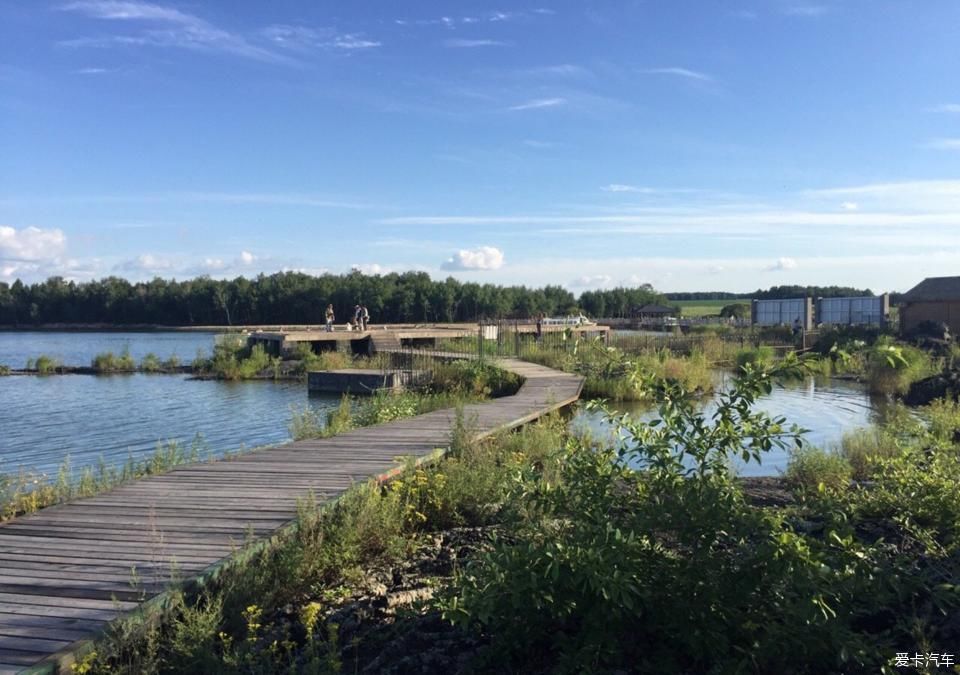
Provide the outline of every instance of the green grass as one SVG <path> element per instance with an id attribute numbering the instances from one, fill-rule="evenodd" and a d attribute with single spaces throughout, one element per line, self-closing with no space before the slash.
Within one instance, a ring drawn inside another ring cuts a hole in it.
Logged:
<path id="1" fill-rule="evenodd" d="M 680 306 L 683 317 L 694 318 L 709 316 L 718 316 L 722 308 L 731 304 L 749 304 L 750 300 L 692 300 L 688 301 L 667 301 L 669 305 Z"/>

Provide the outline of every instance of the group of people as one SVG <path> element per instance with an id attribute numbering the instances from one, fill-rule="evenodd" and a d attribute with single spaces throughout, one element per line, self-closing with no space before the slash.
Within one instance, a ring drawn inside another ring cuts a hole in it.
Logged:
<path id="1" fill-rule="evenodd" d="M 363 331 L 368 329 L 370 315 L 366 306 L 361 304 L 356 304 L 354 310 L 354 317 L 345 323 L 345 330 L 349 331 L 356 330 Z M 334 331 L 335 315 L 332 303 L 328 305 L 325 312 L 325 323 L 327 332 Z"/>

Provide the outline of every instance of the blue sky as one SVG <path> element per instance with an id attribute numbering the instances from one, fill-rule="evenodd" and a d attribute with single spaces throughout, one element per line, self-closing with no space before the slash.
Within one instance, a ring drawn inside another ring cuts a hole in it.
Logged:
<path id="1" fill-rule="evenodd" d="M 434 276 L 495 283 L 560 284 L 575 290 L 650 282 L 662 290 L 748 290 L 783 283 L 844 284 L 902 291 L 928 275 L 960 274 L 960 6 L 955 0 L 576 1 L 487 3 L 250 1 L 0 0 L 0 280 L 46 278 L 231 276 L 295 269 L 316 272 L 425 270 Z"/>

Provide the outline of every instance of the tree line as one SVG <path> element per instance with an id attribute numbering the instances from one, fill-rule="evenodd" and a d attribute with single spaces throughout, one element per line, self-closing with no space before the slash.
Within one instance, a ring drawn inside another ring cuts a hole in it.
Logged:
<path id="1" fill-rule="evenodd" d="M 686 292 L 668 293 L 664 296 L 671 301 L 712 300 L 742 300 L 749 301 L 753 299 L 765 300 L 810 297 L 814 298 L 845 297 L 871 297 L 875 295 L 871 289 L 859 289 L 851 287 L 837 286 L 780 285 L 772 287 L 766 290 L 759 289 L 751 293 L 705 292 Z"/>
<path id="2" fill-rule="evenodd" d="M 56 276 L 34 284 L 0 282 L 0 325 L 25 326 L 56 323 L 69 324 L 161 325 L 182 326 L 200 325 L 323 324 L 326 304 L 333 304 L 338 324 L 352 317 L 355 304 L 365 304 L 374 323 L 471 322 L 485 318 L 531 318 L 541 313 L 550 316 L 584 313 L 590 316 L 629 316 L 633 308 L 651 302 L 663 302 L 664 298 L 649 286 L 584 292 L 579 298 L 562 287 L 549 285 L 539 288 L 461 282 L 453 278 L 433 281 L 426 272 L 411 272 L 368 276 L 356 271 L 348 274 L 314 276 L 294 271 L 225 280 L 202 277 L 181 281 L 159 278 L 139 283 L 116 277 L 77 283 Z"/>

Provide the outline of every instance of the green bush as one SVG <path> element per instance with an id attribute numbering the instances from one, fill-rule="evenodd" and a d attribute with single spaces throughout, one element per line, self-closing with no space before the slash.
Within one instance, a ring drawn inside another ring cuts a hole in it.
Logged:
<path id="1" fill-rule="evenodd" d="M 61 362 L 57 359 L 46 355 L 42 355 L 34 359 L 28 359 L 26 366 L 26 370 L 35 370 L 40 374 L 46 375 L 55 373 L 61 366 Z"/>
<path id="2" fill-rule="evenodd" d="M 852 472 L 851 477 L 859 481 L 869 480 L 872 476 L 878 460 L 896 457 L 901 453 L 898 440 L 893 434 L 882 428 L 874 427 L 863 429 L 858 429 L 845 433 L 842 438 L 839 451 L 841 456 L 846 460 Z"/>
<path id="3" fill-rule="evenodd" d="M 128 349 L 124 349 L 124 351 L 118 356 L 111 352 L 104 352 L 96 355 L 92 360 L 91 367 L 101 373 L 126 372 L 131 372 L 136 370 L 136 363 L 130 354 Z"/>
<path id="4" fill-rule="evenodd" d="M 757 347 L 746 348 L 738 350 L 734 360 L 737 367 L 742 368 L 748 364 L 760 368 L 768 367 L 773 364 L 775 357 L 775 351 L 772 347 L 765 345 L 761 345 Z"/>
<path id="5" fill-rule="evenodd" d="M 809 446 L 792 450 L 784 477 L 789 486 L 801 491 L 822 491 L 841 492 L 849 487 L 853 472 L 850 463 L 840 454 Z"/>
<path id="6" fill-rule="evenodd" d="M 0 376 L 6 376 L 10 375 L 12 369 L 8 366 L 0 364 Z"/>
<path id="7" fill-rule="evenodd" d="M 872 393 L 888 395 L 893 394 L 905 394 L 913 382 L 930 376 L 939 371 L 942 365 L 931 358 L 929 354 L 915 347 L 897 344 L 892 339 L 880 338 L 876 344 L 865 352 L 867 382 Z"/>
<path id="8" fill-rule="evenodd" d="M 159 357 L 152 353 L 147 353 L 142 359 L 140 365 L 140 370 L 147 373 L 155 373 L 163 370 L 163 364 L 159 358 Z"/>

